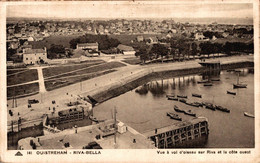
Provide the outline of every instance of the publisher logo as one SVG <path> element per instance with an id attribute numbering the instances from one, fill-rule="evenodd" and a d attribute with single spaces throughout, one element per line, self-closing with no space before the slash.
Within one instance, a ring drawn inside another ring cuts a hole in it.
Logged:
<path id="1" fill-rule="evenodd" d="M 23 156 L 23 154 L 19 151 L 14 155 L 17 156 Z"/>

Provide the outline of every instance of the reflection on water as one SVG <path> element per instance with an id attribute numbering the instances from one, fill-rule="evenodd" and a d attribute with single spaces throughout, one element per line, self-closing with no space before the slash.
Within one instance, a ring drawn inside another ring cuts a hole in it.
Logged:
<path id="1" fill-rule="evenodd" d="M 138 131 L 142 133 L 151 130 L 176 123 L 176 121 L 168 118 L 165 112 L 174 112 L 173 107 L 175 105 L 184 110 L 191 110 L 196 113 L 197 116 L 207 117 L 209 122 L 209 129 L 210 133 L 208 138 L 208 142 L 205 147 L 219 148 L 230 147 L 228 148 L 241 147 L 254 147 L 254 119 L 243 115 L 244 112 L 254 113 L 254 77 L 252 69 L 238 69 L 241 71 L 223 71 L 206 72 L 202 74 L 176 77 L 172 78 L 153 80 L 135 89 L 103 103 L 95 107 L 95 117 L 102 119 L 107 119 L 111 118 L 111 111 L 116 105 L 118 113 L 118 118 Z M 190 102 L 207 102 L 222 106 L 229 109 L 231 113 L 220 112 L 222 111 L 214 111 L 200 107 L 193 107 L 177 101 L 167 100 L 165 96 L 166 94 L 187 95 Z M 233 89 L 233 83 L 236 83 L 238 77 L 237 73 L 240 73 L 239 82 L 248 84 L 247 88 L 241 89 Z M 206 80 L 213 83 L 214 86 L 206 87 L 196 82 Z M 190 116 L 178 113 L 182 118 L 184 120 L 189 120 Z M 202 94 L 202 98 L 191 97 L 192 93 Z M 236 95 L 227 94 L 227 90 L 231 90 L 232 92 L 236 92 Z M 219 79 L 219 81 L 214 81 L 211 79 Z"/>

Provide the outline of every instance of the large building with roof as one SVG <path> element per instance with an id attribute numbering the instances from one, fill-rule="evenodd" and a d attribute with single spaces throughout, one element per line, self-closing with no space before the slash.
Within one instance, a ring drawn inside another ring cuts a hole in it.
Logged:
<path id="1" fill-rule="evenodd" d="M 46 62 L 47 60 L 47 52 L 46 47 L 42 49 L 33 49 L 29 48 L 23 49 L 23 62 L 26 64 L 38 64 L 42 62 Z"/>
<path id="2" fill-rule="evenodd" d="M 125 55 L 135 55 L 135 51 L 133 47 L 124 45 L 123 44 L 119 44 L 117 47 L 117 48 L 119 51 L 121 53 Z"/>
<path id="3" fill-rule="evenodd" d="M 93 50 L 98 51 L 98 43 L 97 42 L 95 43 L 81 43 L 77 44 L 77 48 L 76 46 L 77 49 L 88 50 Z"/>

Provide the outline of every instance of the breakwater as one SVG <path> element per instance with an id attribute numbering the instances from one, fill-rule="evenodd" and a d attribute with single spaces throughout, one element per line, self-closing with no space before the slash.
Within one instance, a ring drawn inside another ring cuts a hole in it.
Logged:
<path id="1" fill-rule="evenodd" d="M 205 67 L 198 65 L 196 66 L 183 69 L 179 69 L 171 70 L 170 68 L 158 69 L 150 69 L 142 72 L 132 78 L 127 79 L 123 79 L 123 80 L 114 84 L 108 88 L 102 90 L 96 91 L 98 93 L 90 94 L 94 99 L 100 103 L 101 103 L 112 98 L 120 95 L 136 88 L 139 86 L 144 84 L 152 80 L 158 79 L 162 79 L 180 76 L 180 75 L 184 75 L 197 74 L 202 73 L 207 71 L 209 70 Z M 235 69 L 238 68 L 254 67 L 254 62 L 248 61 L 244 61 L 242 62 L 236 62 L 221 64 L 221 70 Z"/>

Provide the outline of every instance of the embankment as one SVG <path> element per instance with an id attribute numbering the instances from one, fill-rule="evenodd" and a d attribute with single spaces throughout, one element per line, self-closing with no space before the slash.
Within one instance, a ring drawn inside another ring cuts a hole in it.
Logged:
<path id="1" fill-rule="evenodd" d="M 96 91 L 98 93 L 92 94 L 90 94 L 94 99 L 100 103 L 101 103 L 112 98 L 120 95 L 136 88 L 139 86 L 144 84 L 152 80 L 168 78 L 186 75 L 197 74 L 202 73 L 209 70 L 199 65 L 192 68 L 180 69 L 170 70 L 172 69 L 155 70 L 151 70 L 151 69 L 143 71 L 142 74 L 137 74 L 139 75 L 132 77 L 134 78 L 125 79 L 121 81 L 114 84 L 108 88 L 102 90 Z M 254 62 L 246 61 L 242 62 L 240 62 L 221 64 L 221 70 L 234 69 L 239 68 L 254 67 Z"/>

